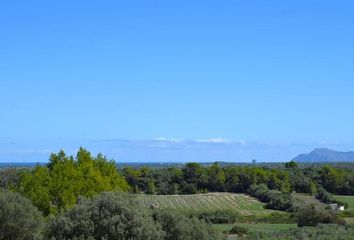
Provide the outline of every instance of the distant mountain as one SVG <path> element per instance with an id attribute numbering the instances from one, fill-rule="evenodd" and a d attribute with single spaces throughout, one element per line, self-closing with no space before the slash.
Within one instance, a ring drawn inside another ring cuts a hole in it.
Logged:
<path id="1" fill-rule="evenodd" d="M 294 161 L 301 162 L 348 162 L 353 161 L 354 163 L 354 152 L 341 152 L 328 149 L 324 148 L 318 148 L 307 154 L 302 154 L 293 159 Z"/>

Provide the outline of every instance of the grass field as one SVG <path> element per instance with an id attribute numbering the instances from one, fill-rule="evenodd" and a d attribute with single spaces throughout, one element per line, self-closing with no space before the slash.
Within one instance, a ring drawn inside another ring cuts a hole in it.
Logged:
<path id="1" fill-rule="evenodd" d="M 296 228 L 298 226 L 295 224 L 263 224 L 259 223 L 255 224 L 247 223 L 238 223 L 236 224 L 216 224 L 212 226 L 217 230 L 217 231 L 222 232 L 231 230 L 233 226 L 240 226 L 248 229 L 249 231 L 254 232 L 270 232 L 274 231 L 287 230 L 292 228 Z"/>
<path id="2" fill-rule="evenodd" d="M 138 200 L 148 207 L 152 204 L 159 206 L 159 208 L 164 209 L 172 209 L 184 211 L 188 210 L 191 211 L 200 211 L 219 210 L 228 209 L 237 211 L 242 216 L 260 216 L 270 214 L 279 211 L 270 210 L 262 208 L 264 205 L 256 199 L 244 194 L 222 193 L 209 193 L 207 194 L 181 195 L 145 195 L 141 194 L 137 195 Z"/>
<path id="3" fill-rule="evenodd" d="M 348 209 L 346 210 L 354 210 L 354 196 L 348 196 L 340 195 L 336 195 L 334 196 L 336 200 L 343 202 L 346 202 L 348 205 Z"/>
<path id="4" fill-rule="evenodd" d="M 292 195 L 294 199 L 294 205 L 299 207 L 303 207 L 309 205 L 314 204 L 319 206 L 325 208 L 327 205 L 323 203 L 318 200 L 313 196 L 308 194 L 298 193 L 293 193 Z"/>

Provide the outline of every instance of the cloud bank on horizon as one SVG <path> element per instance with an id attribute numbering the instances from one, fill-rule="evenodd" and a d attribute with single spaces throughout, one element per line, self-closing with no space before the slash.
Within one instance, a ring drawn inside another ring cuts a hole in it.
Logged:
<path id="1" fill-rule="evenodd" d="M 76 153 L 78 147 L 82 146 L 86 148 L 94 154 L 103 153 L 109 158 L 119 162 L 213 162 L 217 161 L 234 162 L 251 162 L 254 158 L 259 162 L 285 162 L 290 160 L 302 153 L 308 152 L 315 148 L 329 148 L 337 150 L 354 150 L 354 145 L 335 142 L 331 142 L 323 141 L 315 143 L 268 142 L 264 142 L 248 141 L 240 139 L 212 138 L 202 139 L 180 139 L 159 137 L 159 138 L 143 140 L 109 139 L 102 139 L 87 141 L 49 141 L 37 143 L 33 142 L 17 141 L 10 139 L 0 139 L 0 162 L 46 162 L 52 152 L 56 152 L 62 149 L 66 152 L 71 155 Z"/>

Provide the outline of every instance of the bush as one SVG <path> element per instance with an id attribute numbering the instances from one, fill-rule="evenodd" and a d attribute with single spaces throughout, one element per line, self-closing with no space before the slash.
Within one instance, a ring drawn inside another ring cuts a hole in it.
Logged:
<path id="1" fill-rule="evenodd" d="M 167 240 L 205 240 L 218 239 L 218 237 L 211 226 L 208 226 L 205 222 L 201 221 L 194 217 L 187 217 L 181 214 L 176 212 L 161 211 L 157 211 L 153 214 L 155 221 L 161 224 L 162 228 L 166 235 L 165 238 Z"/>
<path id="2" fill-rule="evenodd" d="M 263 202 L 267 203 L 266 208 L 283 211 L 291 211 L 293 207 L 293 203 L 291 195 L 288 193 L 284 193 L 277 190 L 270 190 L 266 185 L 262 184 L 258 185 L 252 185 L 249 191 L 250 195 L 258 199 Z"/>
<path id="3" fill-rule="evenodd" d="M 23 239 L 41 239 L 41 235 L 43 227 L 43 219 L 41 213 L 34 207 L 30 201 L 19 194 L 7 191 L 0 191 L 0 240 Z"/>
<path id="4" fill-rule="evenodd" d="M 315 197 L 320 201 L 327 204 L 336 202 L 336 201 L 333 196 L 333 195 L 328 192 L 324 189 L 322 188 L 318 188 L 317 193 Z"/>
<path id="5" fill-rule="evenodd" d="M 297 221 L 297 223 L 299 227 L 308 226 L 316 226 L 320 223 L 325 223 L 325 224 L 338 222 L 337 216 L 336 215 L 333 211 L 329 210 L 321 209 L 318 206 L 314 205 L 309 205 L 299 211 Z"/>
<path id="6" fill-rule="evenodd" d="M 258 233 L 256 232 L 247 234 L 247 236 L 243 239 L 252 240 L 294 240 L 305 239 L 328 240 L 337 239 L 335 240 L 353 239 L 354 233 L 354 227 L 349 226 L 329 225 L 320 225 L 317 227 L 309 227 L 295 228 L 290 230 L 282 231 L 275 231 L 267 233 L 262 232 Z"/>
<path id="7" fill-rule="evenodd" d="M 228 233 L 230 234 L 234 234 L 240 236 L 246 235 L 248 233 L 248 229 L 240 226 L 234 226 Z"/>
<path id="8" fill-rule="evenodd" d="M 77 205 L 66 213 L 51 220 L 49 224 L 47 235 L 49 239 L 118 239 L 142 239 L 146 240 L 153 239 L 164 239 L 164 234 L 160 225 L 155 223 L 149 214 L 144 209 L 139 207 L 137 202 L 130 197 L 126 195 L 114 193 L 104 193 L 91 199 L 80 199 Z"/>
<path id="9" fill-rule="evenodd" d="M 293 206 L 292 199 L 291 195 L 287 193 L 279 193 L 281 194 L 277 194 L 271 197 L 269 202 L 267 203 L 266 207 L 272 209 L 283 211 L 287 211 L 291 210 Z"/>
<path id="10" fill-rule="evenodd" d="M 238 219 L 239 215 L 237 212 L 230 210 L 218 210 L 214 211 L 210 211 L 201 213 L 198 214 L 198 218 L 201 220 L 203 220 L 209 223 L 218 224 L 233 223 Z"/>
<path id="11" fill-rule="evenodd" d="M 22 173 L 30 171 L 28 169 L 8 168 L 3 168 L 5 169 L 0 169 L 0 188 L 9 189 L 7 190 L 15 189 L 19 186 L 21 175 Z"/>

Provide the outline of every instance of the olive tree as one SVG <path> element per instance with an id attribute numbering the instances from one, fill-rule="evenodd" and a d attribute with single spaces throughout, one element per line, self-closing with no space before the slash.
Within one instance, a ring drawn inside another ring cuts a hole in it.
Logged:
<path id="1" fill-rule="evenodd" d="M 0 240 L 24 240 L 41 239 L 41 235 L 43 227 L 43 218 L 41 214 L 36 207 L 32 205 L 31 201 L 22 196 L 18 193 L 7 191 L 0 191 Z"/>

